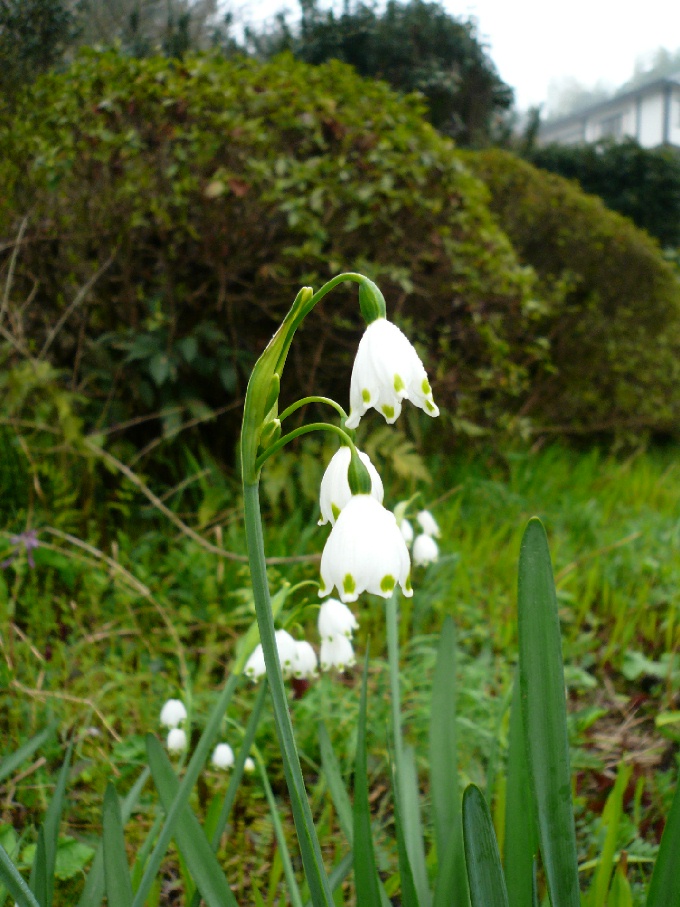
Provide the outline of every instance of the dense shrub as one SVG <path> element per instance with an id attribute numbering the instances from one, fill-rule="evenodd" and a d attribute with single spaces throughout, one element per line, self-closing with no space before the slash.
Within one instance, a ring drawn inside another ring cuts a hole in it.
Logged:
<path id="1" fill-rule="evenodd" d="M 630 218 L 640 227 L 646 230 L 664 246 L 675 247 L 680 245 L 680 151 L 670 147 L 646 149 L 631 139 L 621 142 L 607 141 L 593 144 L 574 146 L 552 145 L 533 148 L 528 155 L 529 160 L 537 166 L 568 178 L 577 180 L 584 191 L 600 196 L 608 207 Z"/>
<path id="2" fill-rule="evenodd" d="M 315 68 L 282 56 L 268 65 L 198 56 L 179 63 L 157 58 L 139 60 L 88 51 L 66 74 L 46 76 L 27 94 L 12 126 L 0 138 L 0 237 L 11 240 L 26 212 L 30 220 L 16 265 L 13 294 L 19 301 L 35 292 L 24 314 L 26 340 L 35 351 L 82 287 L 113 252 L 115 257 L 79 306 L 72 309 L 48 351 L 54 363 L 73 369 L 73 386 L 104 402 L 108 422 L 178 404 L 218 406 L 244 392 L 244 362 L 261 350 L 302 283 L 318 284 L 341 270 L 362 270 L 380 281 L 392 315 L 426 340 L 440 404 L 462 424 L 495 425 L 519 407 L 530 369 L 546 355 L 536 336 L 531 273 L 518 265 L 510 245 L 488 211 L 486 190 L 461 162 L 452 145 L 424 121 L 421 99 L 397 96 L 384 84 L 362 80 L 348 66 L 335 62 Z M 358 337 L 356 289 L 332 295 L 294 346 L 288 373 L 303 391 L 322 390 L 347 400 L 349 368 Z"/>
<path id="3" fill-rule="evenodd" d="M 680 421 L 680 293 L 677 271 L 660 256 L 657 244 L 625 218 L 609 211 L 598 198 L 584 195 L 576 185 L 560 177 L 543 172 L 503 151 L 489 151 L 467 157 L 467 161 L 492 191 L 491 205 L 522 261 L 532 266 L 541 278 L 543 298 L 549 298 L 552 288 L 561 285 L 563 301 L 551 307 L 547 328 L 555 373 L 537 380 L 523 412 L 562 431 L 620 431 L 626 429 L 637 433 L 646 429 L 676 432 Z"/>

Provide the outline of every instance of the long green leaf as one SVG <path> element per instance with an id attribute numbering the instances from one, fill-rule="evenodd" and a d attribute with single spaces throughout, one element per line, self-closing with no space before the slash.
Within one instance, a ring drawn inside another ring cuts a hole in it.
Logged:
<path id="1" fill-rule="evenodd" d="M 238 907 L 235 898 L 201 826 L 192 811 L 186 805 L 182 810 L 174 827 L 174 835 L 177 846 L 185 860 L 194 881 L 208 907 Z M 167 813 L 177 801 L 180 786 L 170 762 L 161 745 L 155 737 L 148 735 L 147 740 L 147 752 L 153 780 L 156 786 L 163 806 Z"/>
<path id="2" fill-rule="evenodd" d="M 37 749 L 41 746 L 53 735 L 58 724 L 52 723 L 0 762 L 0 782 L 10 775 L 28 760 Z"/>
<path id="3" fill-rule="evenodd" d="M 123 826 L 118 798 L 114 786 L 109 782 L 105 792 L 103 808 L 103 847 L 106 893 L 109 907 L 130 907 L 133 899 L 133 894 L 125 846 Z"/>
<path id="4" fill-rule="evenodd" d="M 500 856 L 489 809 L 482 793 L 476 786 L 471 784 L 466 788 L 463 798 L 463 821 L 464 843 L 471 903 L 473 907 L 508 907 L 508 898 L 500 860 Z"/>
<path id="5" fill-rule="evenodd" d="M 632 766 L 623 764 L 619 766 L 616 781 L 612 790 L 607 799 L 602 818 L 607 829 L 604 844 L 593 883 L 591 904 L 595 907 L 605 907 L 614 865 L 615 850 L 623 808 L 623 799 L 632 771 Z"/>
<path id="6" fill-rule="evenodd" d="M 11 896 L 19 907 L 41 907 L 26 882 L 12 862 L 6 850 L 0 844 L 0 880 L 8 890 Z"/>
<path id="7" fill-rule="evenodd" d="M 41 826 L 38 833 L 38 839 L 33 861 L 31 876 L 31 888 L 36 898 L 41 905 L 47 905 L 50 903 L 48 899 L 49 895 L 48 888 L 48 859 L 46 851 L 45 836 L 44 826 Z"/>
<path id="8" fill-rule="evenodd" d="M 678 869 L 678 854 L 680 854 L 680 783 L 678 783 L 675 792 L 671 808 L 662 837 L 660 847 L 649 888 L 646 907 L 680 907 L 680 873 Z"/>
<path id="9" fill-rule="evenodd" d="M 403 823 L 399 806 L 399 799 L 396 793 L 396 782 L 393 775 L 394 806 L 395 814 L 395 828 L 396 832 L 401 888 L 401 907 L 420 907 L 417 895 L 403 831 Z"/>
<path id="10" fill-rule="evenodd" d="M 337 816 L 340 827 L 351 846 L 353 842 L 353 827 L 352 804 L 343 782 L 339 764 L 335 754 L 326 728 L 322 721 L 318 723 L 318 735 L 322 766 L 324 775 Z"/>
<path id="11" fill-rule="evenodd" d="M 381 904 L 371 825 L 367 770 L 366 743 L 366 697 L 368 662 L 368 649 L 364 664 L 361 692 L 355 767 L 354 790 L 353 850 L 354 856 L 354 872 L 357 903 L 365 907 L 380 907 Z"/>
<path id="12" fill-rule="evenodd" d="M 551 563 L 545 531 L 539 519 L 533 518 L 526 527 L 520 552 L 518 592 L 519 665 L 523 723 L 531 782 L 536 806 L 538 837 L 552 907 L 580 907 L 580 900 L 576 843 L 571 794 L 571 781 L 559 618 Z"/>
<path id="13" fill-rule="evenodd" d="M 219 731 L 222 720 L 237 684 L 240 675 L 231 674 L 210 714 L 204 731 L 186 769 L 184 777 L 178 788 L 174 801 L 166 807 L 166 821 L 150 857 L 135 896 L 133 907 L 142 907 L 157 876 L 180 815 L 188 802 L 194 785 L 208 757 L 211 748 Z M 149 741 L 147 738 L 147 750 Z"/>
<path id="14" fill-rule="evenodd" d="M 282 863 L 288 889 L 288 903 L 295 907 L 302 907 L 302 900 L 295 876 L 276 802 L 267 774 L 266 768 L 258 753 L 257 761 L 275 832 L 279 853 Z"/>
<path id="15" fill-rule="evenodd" d="M 37 872 L 44 873 L 44 894 L 42 898 L 38 897 L 44 907 L 51 907 L 53 896 L 54 877 L 60 825 L 65 799 L 65 795 L 71 761 L 72 745 L 69 745 L 45 817 L 42 827 L 44 838 L 44 864 L 39 858 L 39 850 L 36 850 L 36 855 L 31 873 L 30 887 L 37 894 L 34 884 Z"/>
<path id="16" fill-rule="evenodd" d="M 457 733 L 456 720 L 457 656 L 455 625 L 450 615 L 445 619 L 440 638 L 433 682 L 429 733 L 430 755 L 430 775 L 436 846 L 439 857 L 433 904 L 437 907 L 443 907 L 453 903 L 462 907 L 470 903 L 463 843 L 461 801 L 458 778 Z"/>
<path id="17" fill-rule="evenodd" d="M 100 907 L 105 893 L 105 884 L 103 850 L 103 844 L 100 842 L 78 903 L 78 907 Z M 121 818 L 123 825 L 127 822 L 138 801 L 142 790 L 151 773 L 147 766 L 140 774 L 124 800 L 121 810 Z"/>
<path id="18" fill-rule="evenodd" d="M 410 864 L 413 873 L 413 877 L 421 907 L 429 907 L 432 897 L 429 885 L 425 855 L 423 831 L 420 810 L 420 795 L 414 748 L 410 746 L 405 746 L 402 753 L 402 766 L 401 801 L 404 836 Z"/>
<path id="19" fill-rule="evenodd" d="M 504 870 L 510 907 L 525 907 L 532 903 L 532 894 L 534 870 L 534 859 L 538 849 L 538 845 L 534 814 L 535 810 L 530 782 L 522 720 L 519 677 L 516 671 L 511 704 L 507 771 Z"/>

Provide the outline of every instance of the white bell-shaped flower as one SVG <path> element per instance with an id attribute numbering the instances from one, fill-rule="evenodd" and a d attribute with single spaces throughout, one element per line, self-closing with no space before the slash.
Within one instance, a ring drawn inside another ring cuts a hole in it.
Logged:
<path id="1" fill-rule="evenodd" d="M 266 673 L 266 669 L 262 645 L 258 644 L 248 659 L 245 665 L 244 672 L 253 682 L 257 682 Z"/>
<path id="2" fill-rule="evenodd" d="M 169 728 L 176 728 L 183 721 L 187 718 L 187 712 L 183 703 L 177 699 L 169 699 L 162 707 L 160 715 L 160 722 L 162 726 Z"/>
<path id="3" fill-rule="evenodd" d="M 175 753 L 184 752 L 187 748 L 187 735 L 183 729 L 177 727 L 171 729 L 168 734 L 167 741 L 167 747 L 170 752 Z"/>
<path id="4" fill-rule="evenodd" d="M 233 751 L 230 745 L 226 743 L 220 743 L 216 745 L 211 758 L 212 765 L 216 768 L 225 770 L 231 768 L 234 764 L 235 759 Z"/>
<path id="5" fill-rule="evenodd" d="M 412 551 L 413 561 L 414 565 L 423 566 L 438 560 L 439 552 L 438 545 L 432 536 L 425 534 L 418 535 L 414 542 Z"/>
<path id="6" fill-rule="evenodd" d="M 355 616 L 346 605 L 334 598 L 329 598 L 321 605 L 318 617 L 318 631 L 322 640 L 330 640 L 337 636 L 344 636 L 351 640 L 354 631 L 359 626 Z"/>
<path id="7" fill-rule="evenodd" d="M 339 635 L 329 639 L 325 638 L 322 640 L 320 658 L 321 670 L 327 671 L 333 668 L 343 671 L 355 664 L 355 659 L 353 647 L 351 641 L 344 635 Z"/>
<path id="8" fill-rule="evenodd" d="M 431 513 L 427 510 L 422 510 L 417 515 L 417 520 L 424 534 L 429 536 L 436 537 L 440 537 L 440 530 L 438 525 Z"/>
<path id="9" fill-rule="evenodd" d="M 256 767 L 253 759 L 249 755 L 246 759 L 244 763 L 244 771 L 249 774 L 254 772 Z"/>
<path id="10" fill-rule="evenodd" d="M 408 399 L 433 417 L 440 413 L 434 402 L 432 392 L 425 369 L 414 347 L 399 328 L 385 318 L 378 318 L 369 324 L 359 344 L 352 372 L 350 391 L 350 414 L 345 427 L 355 429 L 370 406 L 381 412 L 389 424 L 394 423 L 400 414 L 403 400 Z"/>
<path id="11" fill-rule="evenodd" d="M 399 522 L 399 527 L 403 537 L 407 545 L 410 546 L 413 541 L 414 537 L 414 531 L 412 525 L 408 519 L 404 518 Z"/>
<path id="12" fill-rule="evenodd" d="M 350 447 L 342 446 L 333 456 L 326 469 L 320 487 L 320 500 L 321 518 L 318 525 L 329 523 L 334 524 L 337 517 L 352 496 L 348 478 L 348 470 L 351 458 Z M 371 494 L 380 504 L 383 500 L 384 491 L 381 479 L 367 454 L 359 451 L 359 456 L 367 469 L 372 483 Z"/>
<path id="13" fill-rule="evenodd" d="M 275 637 L 279 659 L 284 677 L 289 677 L 293 673 L 297 650 L 297 643 L 289 633 L 282 629 L 275 632 Z"/>
<path id="14" fill-rule="evenodd" d="M 342 602 L 354 602 L 364 590 L 389 599 L 398 583 L 407 597 L 413 595 L 410 583 L 410 560 L 407 547 L 393 514 L 387 510 L 370 495 L 358 494 L 353 496 L 341 512 L 326 543 L 321 560 L 321 584 L 319 592 L 321 597 L 329 595 L 336 587 Z"/>
<path id="15" fill-rule="evenodd" d="M 308 679 L 316 677 L 318 673 L 318 663 L 316 654 L 310 643 L 305 640 L 295 642 L 296 647 L 293 665 L 293 676 L 299 679 Z"/>

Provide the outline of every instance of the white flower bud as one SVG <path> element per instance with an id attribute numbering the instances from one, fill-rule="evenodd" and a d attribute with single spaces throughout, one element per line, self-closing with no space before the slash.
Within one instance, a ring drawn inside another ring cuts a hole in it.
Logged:
<path id="1" fill-rule="evenodd" d="M 437 561 L 439 554 L 437 543 L 431 536 L 424 534 L 420 534 L 415 540 L 412 551 L 414 564 L 422 566 Z"/>
<path id="2" fill-rule="evenodd" d="M 394 423 L 400 414 L 403 399 L 408 399 L 431 416 L 437 416 L 440 412 L 434 403 L 431 388 L 423 365 L 414 347 L 398 327 L 381 316 L 369 324 L 359 344 L 352 372 L 350 392 L 350 415 L 346 423 L 346 428 L 355 429 L 370 406 L 381 412 L 389 424 Z"/>
<path id="3" fill-rule="evenodd" d="M 183 721 L 187 718 L 187 712 L 183 703 L 177 699 L 169 699 L 162 707 L 160 715 L 160 722 L 164 727 L 171 728 L 176 728 Z"/>
<path id="4" fill-rule="evenodd" d="M 307 679 L 316 677 L 318 673 L 317 668 L 318 665 L 316 653 L 310 643 L 304 640 L 296 641 L 296 647 L 295 656 L 293 664 L 293 673 L 295 677 L 301 679 L 305 678 Z"/>
<path id="5" fill-rule="evenodd" d="M 293 673 L 297 650 L 297 643 L 289 633 L 284 629 L 276 631 L 275 635 L 278 655 L 284 677 L 289 677 Z"/>
<path id="6" fill-rule="evenodd" d="M 345 635 L 340 635 L 327 639 L 322 640 L 320 657 L 321 669 L 327 671 L 333 668 L 343 671 L 355 664 L 355 659 L 354 652 L 351 641 Z"/>
<path id="7" fill-rule="evenodd" d="M 407 546 L 412 544 L 414 536 L 414 531 L 412 526 L 409 520 L 404 517 L 399 524 L 399 527 Z"/>
<path id="8" fill-rule="evenodd" d="M 321 518 L 318 525 L 329 523 L 334 524 L 337 517 L 352 496 L 348 478 L 348 470 L 351 458 L 351 452 L 349 447 L 341 446 L 331 459 L 325 471 L 320 488 L 320 500 Z M 372 484 L 371 494 L 380 504 L 383 500 L 384 491 L 381 479 L 367 454 L 359 451 L 359 456 L 369 472 Z"/>
<path id="9" fill-rule="evenodd" d="M 440 537 L 440 530 L 438 525 L 431 513 L 427 510 L 423 510 L 417 514 L 417 520 L 424 534 L 434 537 Z"/>
<path id="10" fill-rule="evenodd" d="M 335 587 L 343 603 L 355 601 L 364 590 L 387 598 L 391 596 L 397 584 L 401 585 L 404 595 L 408 597 L 413 594 L 410 582 L 410 560 L 407 547 L 393 514 L 385 509 L 371 495 L 359 494 L 353 496 L 340 514 L 325 545 L 321 561 L 321 585 L 319 591 L 320 597 L 329 596 Z"/>
<path id="11" fill-rule="evenodd" d="M 337 636 L 344 636 L 351 640 L 354 630 L 358 628 L 358 623 L 353 613 L 346 605 L 334 598 L 328 598 L 320 607 L 318 618 L 318 631 L 322 640 L 330 640 Z"/>
<path id="12" fill-rule="evenodd" d="M 172 753 L 179 753 L 185 751 L 187 748 L 187 735 L 183 729 L 177 727 L 171 729 L 168 734 L 167 741 L 167 748 Z"/>
<path id="13" fill-rule="evenodd" d="M 226 769 L 231 768 L 234 764 L 234 754 L 230 745 L 226 743 L 218 743 L 214 750 L 211 759 L 212 764 L 215 768 L 222 769 Z"/>
<path id="14" fill-rule="evenodd" d="M 256 767 L 254 761 L 251 757 L 247 757 L 244 763 L 244 771 L 250 774 L 254 772 Z"/>
<path id="15" fill-rule="evenodd" d="M 266 672 L 266 669 L 262 645 L 258 644 L 248 659 L 244 668 L 244 672 L 253 682 L 257 682 Z"/>

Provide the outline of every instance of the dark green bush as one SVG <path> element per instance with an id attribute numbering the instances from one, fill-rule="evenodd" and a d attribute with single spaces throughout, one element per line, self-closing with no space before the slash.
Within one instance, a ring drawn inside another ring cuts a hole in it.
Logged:
<path id="1" fill-rule="evenodd" d="M 135 60 L 112 53 L 86 52 L 66 74 L 45 76 L 26 95 L 14 122 L 0 137 L 0 237 L 12 240 L 25 213 L 30 218 L 14 274 L 13 299 L 35 295 L 23 314 L 26 342 L 35 351 L 82 287 L 113 252 L 115 257 L 79 306 L 72 310 L 49 349 L 54 364 L 73 370 L 72 384 L 97 403 L 96 418 L 105 423 L 172 406 L 216 407 L 243 394 L 246 363 L 263 348 L 302 283 L 317 284 L 342 270 L 362 270 L 380 281 L 392 315 L 426 341 L 439 401 L 459 424 L 496 425 L 519 407 L 531 367 L 546 356 L 537 339 L 532 306 L 534 275 L 519 267 L 511 247 L 488 211 L 486 189 L 466 169 L 452 145 L 424 121 L 421 99 L 399 97 L 385 85 L 360 79 L 350 67 L 336 62 L 314 68 L 284 56 L 265 65 L 203 56 L 175 62 L 157 58 Z M 336 292 L 315 314 L 293 348 L 288 375 L 303 393 L 316 387 L 347 401 L 349 370 L 360 331 L 354 290 Z"/>
<path id="2" fill-rule="evenodd" d="M 544 298 L 549 298 L 554 287 L 560 287 L 561 301 L 551 307 L 546 326 L 555 373 L 538 377 L 523 412 L 561 432 L 661 431 L 676 432 L 680 423 L 680 288 L 676 269 L 661 257 L 657 244 L 627 219 L 608 210 L 598 198 L 584 195 L 574 183 L 540 170 L 504 151 L 489 151 L 466 157 L 467 162 L 491 190 L 491 205 L 521 260 L 538 273 Z"/>

